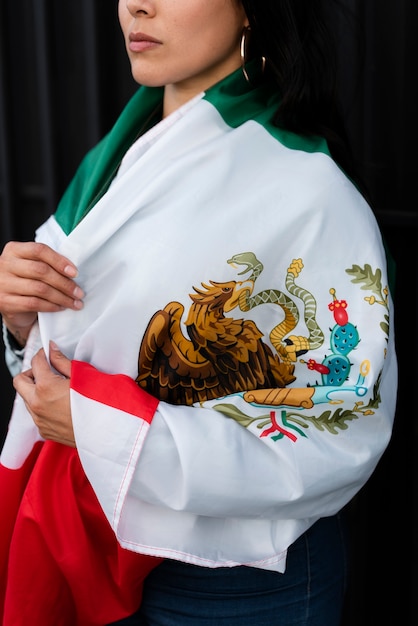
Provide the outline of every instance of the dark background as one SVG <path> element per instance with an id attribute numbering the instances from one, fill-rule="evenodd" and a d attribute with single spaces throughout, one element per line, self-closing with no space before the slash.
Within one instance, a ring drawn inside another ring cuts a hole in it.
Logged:
<path id="1" fill-rule="evenodd" d="M 339 45 L 340 84 L 349 134 L 362 176 L 369 190 L 373 207 L 397 266 L 397 278 L 395 295 L 397 348 L 400 368 L 398 407 L 392 440 L 373 476 L 349 507 L 353 538 L 352 555 L 353 567 L 344 626 L 384 626 L 394 623 L 404 626 L 418 625 L 417 589 L 417 464 L 415 452 L 417 437 L 417 410 L 412 392 L 417 382 L 417 255 L 418 215 L 416 186 L 418 161 L 415 150 L 418 138 L 417 127 L 417 0 L 342 0 L 351 17 L 331 17 Z M 59 198 L 83 155 L 109 128 L 136 86 L 131 77 L 117 20 L 117 0 L 0 0 L 0 246 L 10 239 L 33 239 L 35 228 L 53 212 Z M 0 357 L 0 444 L 6 430 L 13 398 L 11 379 Z"/>

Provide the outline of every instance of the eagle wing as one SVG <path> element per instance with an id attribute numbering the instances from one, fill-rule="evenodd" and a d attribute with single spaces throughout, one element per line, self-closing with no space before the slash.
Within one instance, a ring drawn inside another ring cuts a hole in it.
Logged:
<path id="1" fill-rule="evenodd" d="M 219 397 L 218 388 L 218 378 L 215 369 L 209 360 L 202 355 L 184 335 L 181 328 L 181 320 L 184 310 L 184 306 L 177 302 L 172 302 L 163 309 L 156 312 L 150 321 L 143 337 L 139 355 L 137 384 L 153 395 L 172 404 L 191 404 L 211 398 Z"/>

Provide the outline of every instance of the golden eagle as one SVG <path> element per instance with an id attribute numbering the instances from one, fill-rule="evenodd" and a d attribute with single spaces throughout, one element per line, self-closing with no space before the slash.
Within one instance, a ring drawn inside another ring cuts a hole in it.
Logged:
<path id="1" fill-rule="evenodd" d="M 294 366 L 280 362 L 279 358 L 262 339 L 263 335 L 253 321 L 225 317 L 225 313 L 237 307 L 239 296 L 246 287 L 244 283 L 233 281 L 222 283 L 210 282 L 210 286 L 202 283 L 203 290 L 194 287 L 195 293 L 189 294 L 192 302 L 185 324 L 188 336 L 184 335 L 181 326 L 184 308 L 179 302 L 171 302 L 162 310 L 156 312 L 149 322 L 142 341 L 139 355 L 137 384 L 154 396 L 173 404 L 191 404 L 249 390 L 283 387 L 294 381 Z"/>

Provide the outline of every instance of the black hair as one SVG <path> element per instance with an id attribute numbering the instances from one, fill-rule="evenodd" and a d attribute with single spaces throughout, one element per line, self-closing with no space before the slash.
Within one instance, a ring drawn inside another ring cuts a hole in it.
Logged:
<path id="1" fill-rule="evenodd" d="M 337 84 L 338 71 L 336 43 L 330 27 L 329 14 L 323 5 L 323 0 L 241 0 L 251 27 L 251 47 L 253 56 L 266 57 L 266 78 L 275 81 L 281 94 L 281 101 L 275 120 L 277 125 L 297 133 L 320 135 L 326 139 L 332 156 L 344 171 L 365 191 L 355 166 L 340 106 Z M 328 9 L 332 0 L 325 1 Z"/>

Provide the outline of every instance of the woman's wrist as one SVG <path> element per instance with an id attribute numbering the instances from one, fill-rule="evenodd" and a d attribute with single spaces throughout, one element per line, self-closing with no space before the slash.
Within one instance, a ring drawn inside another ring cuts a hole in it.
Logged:
<path id="1" fill-rule="evenodd" d="M 24 348 L 26 344 L 28 338 L 33 324 L 36 320 L 36 318 L 30 323 L 26 326 L 16 326 L 9 320 L 3 315 L 2 317 L 3 327 L 3 336 L 6 332 L 10 347 L 14 350 L 20 350 Z"/>
<path id="2" fill-rule="evenodd" d="M 22 362 L 24 357 L 25 348 L 20 346 L 12 334 L 8 329 L 3 320 L 2 326 L 2 330 L 3 340 L 6 350 L 6 362 L 10 370 L 13 375 L 19 371 L 19 366 Z"/>
<path id="3" fill-rule="evenodd" d="M 3 317 L 2 323 L 3 325 L 3 338 L 6 346 L 11 350 L 18 355 L 23 354 L 23 353 L 32 325 L 26 328 L 14 328 L 7 324 Z"/>
<path id="4" fill-rule="evenodd" d="M 13 333 L 6 326 L 7 339 L 10 347 L 12 351 L 17 352 L 23 350 L 26 344 L 27 338 L 22 338 L 20 331 Z"/>

